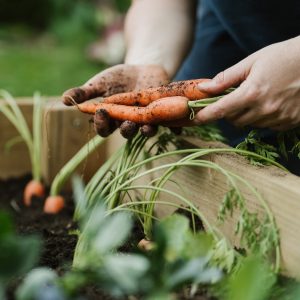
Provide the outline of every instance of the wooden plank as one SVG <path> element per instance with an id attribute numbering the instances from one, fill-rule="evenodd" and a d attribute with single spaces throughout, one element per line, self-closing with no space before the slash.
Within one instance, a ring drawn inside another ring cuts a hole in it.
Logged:
<path id="1" fill-rule="evenodd" d="M 30 165 L 29 154 L 26 145 L 23 143 L 18 143 L 8 151 L 5 147 L 10 140 L 18 135 L 17 131 L 11 123 L 0 113 L 0 179 L 5 179 L 13 177 L 17 177 L 25 174 L 30 172 Z M 32 102 L 31 98 L 20 99 L 20 106 L 25 118 L 31 128 L 32 120 Z M 0 99 L 0 105 L 3 105 L 3 103 Z"/>
<path id="2" fill-rule="evenodd" d="M 62 104 L 58 97 L 46 98 L 47 102 L 44 112 L 42 162 L 42 173 L 45 183 L 49 185 L 56 174 L 65 163 L 95 134 L 89 121 L 90 117 L 71 107 L 67 107 Z M 17 177 L 31 172 L 31 168 L 29 158 L 28 151 L 24 143 L 20 143 L 14 146 L 9 152 L 5 151 L 5 145 L 10 139 L 18 134 L 16 130 L 5 117 L 0 117 L 0 179 L 7 179 L 13 177 Z M 107 157 L 106 145 L 105 144 L 97 149 L 84 163 L 80 165 L 77 171 L 84 179 L 90 178 Z M 28 125 L 32 126 L 32 98 L 17 99 Z"/>
<path id="3" fill-rule="evenodd" d="M 94 136 L 94 130 L 89 116 L 82 113 L 73 107 L 66 107 L 60 102 L 49 102 L 46 107 L 44 116 L 43 137 L 43 160 L 43 177 L 46 183 L 49 185 L 57 173 L 66 162 L 77 153 L 78 150 Z M 93 153 L 78 167 L 76 172 L 86 180 L 90 178 L 101 165 L 106 158 L 106 145 L 102 145 Z"/>
<path id="4" fill-rule="evenodd" d="M 296 278 L 300 278 L 300 245 L 300 178 L 294 175 L 283 171 L 273 166 L 263 167 L 257 167 L 250 165 L 246 159 L 236 154 L 213 154 L 205 158 L 211 161 L 249 181 L 265 199 L 275 217 L 280 232 L 281 248 L 282 253 L 281 264 L 283 273 Z M 219 207 L 224 195 L 228 190 L 228 183 L 224 176 L 216 171 L 210 169 L 200 168 L 182 167 L 173 178 L 184 190 L 187 194 L 189 198 L 205 215 L 211 224 L 217 224 L 216 219 Z M 230 221 L 218 227 L 233 244 L 238 245 L 238 241 L 232 232 L 238 216 L 234 214 Z M 250 210 L 254 210 L 263 211 L 258 204 L 256 198 L 245 186 L 239 185 Z M 203 148 L 214 147 L 227 147 L 219 143 L 210 143 L 201 141 L 194 139 L 188 139 L 194 146 Z M 157 213 L 161 216 L 171 213 L 175 209 L 165 206 L 157 206 Z M 176 161 L 179 157 L 165 159 L 158 164 Z M 162 194 L 163 199 L 169 201 L 174 201 L 174 198 Z M 179 193 L 178 189 L 172 184 L 167 187 Z"/>

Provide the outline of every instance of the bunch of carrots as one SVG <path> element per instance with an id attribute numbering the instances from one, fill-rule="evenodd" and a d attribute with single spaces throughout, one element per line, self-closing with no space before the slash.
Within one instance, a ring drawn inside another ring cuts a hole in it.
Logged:
<path id="1" fill-rule="evenodd" d="M 100 102 L 90 101 L 76 105 L 82 112 L 95 115 L 94 119 L 98 133 L 103 136 L 107 136 L 116 128 L 111 129 L 114 125 L 111 120 L 124 121 L 128 122 L 126 126 L 134 127 L 134 124 L 147 125 L 152 125 L 163 124 L 166 122 L 185 119 L 191 114 L 191 108 L 196 108 L 195 100 L 217 100 L 218 97 L 210 98 L 210 95 L 199 90 L 198 85 L 202 82 L 210 79 L 197 79 L 192 80 L 173 82 L 169 84 L 154 88 L 150 88 L 142 90 L 116 94 L 105 98 Z M 142 127 L 141 130 L 150 130 L 146 127 Z M 109 127 L 107 124 L 110 122 Z M 203 107 L 201 104 L 199 107 Z"/>

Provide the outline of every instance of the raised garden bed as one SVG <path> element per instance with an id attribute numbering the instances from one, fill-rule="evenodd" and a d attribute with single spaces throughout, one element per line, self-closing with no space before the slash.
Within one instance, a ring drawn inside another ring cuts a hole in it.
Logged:
<path id="1" fill-rule="evenodd" d="M 167 150 L 158 161 L 150 150 L 145 159 L 153 158 L 139 170 L 147 175 L 127 184 L 137 174 L 134 169 L 126 171 L 138 164 L 137 158 L 132 153 L 138 149 L 134 144 L 139 142 L 146 143 L 145 139 L 137 137 L 134 142 L 127 144 L 120 157 L 128 160 L 114 169 L 108 168 L 102 179 L 94 182 L 94 187 L 89 186 L 91 194 L 101 182 L 102 186 L 98 194 L 102 197 L 109 199 L 112 211 L 129 207 L 136 211 L 148 194 L 136 193 L 136 205 L 129 191 L 157 189 L 158 193 L 151 195 L 155 209 L 154 218 L 171 215 L 179 206 L 203 216 L 204 228 L 216 237 L 223 236 L 220 240 L 230 243 L 242 253 L 250 249 L 241 244 L 241 234 L 234 234 L 242 208 L 251 217 L 262 219 L 268 216 L 264 223 L 274 227 L 272 242 L 277 247 L 275 253 L 277 260 L 276 269 L 280 266 L 280 271 L 285 275 L 295 278 L 300 278 L 300 269 L 296 263 L 300 258 L 300 243 L 298 237 L 300 202 L 300 178 L 273 166 L 258 167 L 250 165 L 247 159 L 235 153 L 223 143 L 205 142 L 197 138 L 184 137 L 181 142 L 187 150 L 186 155 L 192 155 L 195 148 L 206 149 L 200 156 L 201 160 L 192 161 L 188 164 L 175 167 L 170 181 L 157 186 L 153 179 L 159 179 L 164 171 L 164 166 L 169 167 L 183 159 L 184 150 L 169 156 L 173 148 Z M 0 209 L 9 210 L 14 217 L 18 234 L 36 233 L 43 237 L 44 248 L 38 265 L 53 268 L 62 277 L 70 268 L 77 239 L 78 227 L 84 232 L 73 219 L 74 211 L 74 204 L 71 194 L 67 193 L 65 208 L 57 215 L 45 215 L 42 210 L 44 199 L 34 199 L 31 207 L 25 207 L 22 200 L 22 191 L 30 176 L 26 175 L 31 169 L 25 158 L 28 150 L 21 144 L 17 144 L 7 152 L 3 146 L 17 134 L 8 121 L 2 119 L 5 134 L 0 137 L 0 162 L 2 166 L 0 172 Z M 42 151 L 42 173 L 45 183 L 49 186 L 58 170 L 94 135 L 88 118 L 72 108 L 66 108 L 52 98 L 46 105 L 43 113 L 44 117 Z M 118 133 L 106 140 L 95 152 L 78 167 L 77 171 L 87 182 L 108 158 L 125 143 Z M 149 231 L 138 224 L 126 244 L 119 248 L 122 252 L 137 251 L 136 245 L 145 234 L 159 244 L 151 234 L 153 223 L 145 219 L 143 225 L 148 222 Z M 93 285 L 86 284 L 81 292 L 85 299 L 112 299 Z M 234 204 L 232 208 L 225 207 L 224 215 L 229 214 L 222 223 L 218 216 L 227 196 L 230 201 L 237 201 L 234 197 L 240 197 L 242 202 Z M 29 124 L 32 117 L 32 104 L 30 100 L 20 100 L 22 110 Z M 177 299 L 190 299 L 191 287 L 176 294 Z M 191 299 L 214 299 L 200 289 Z M 20 280 L 16 278 L 10 285 L 9 299 L 13 299 L 13 292 Z M 120 209 L 116 204 L 120 198 L 129 201 Z M 147 213 L 152 214 L 151 209 L 139 215 L 140 222 Z M 113 187 L 120 190 L 115 196 L 110 196 Z M 255 228 L 253 238 L 259 237 L 259 227 Z M 190 199 L 190 206 L 177 199 Z M 195 218 L 190 215 L 190 225 L 194 224 Z M 65 192 L 69 191 L 70 185 L 65 185 Z M 231 270 L 234 259 L 226 270 Z M 146 148 L 154 142 L 148 140 Z M 280 244 L 277 243 L 277 233 L 280 237 Z M 107 192 L 101 195 L 101 189 Z M 137 295 L 131 299 L 140 299 Z M 130 187 L 134 182 L 135 188 Z"/>

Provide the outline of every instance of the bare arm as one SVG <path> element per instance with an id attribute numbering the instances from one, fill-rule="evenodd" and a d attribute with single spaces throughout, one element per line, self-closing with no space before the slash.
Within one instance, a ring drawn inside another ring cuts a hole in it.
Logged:
<path id="1" fill-rule="evenodd" d="M 134 0 L 132 5 L 127 15 L 125 27 L 125 33 L 127 48 L 127 54 L 125 60 L 125 64 L 154 64 L 162 66 L 167 72 L 170 78 L 174 76 L 191 45 L 193 34 L 195 7 L 195 0 Z"/>

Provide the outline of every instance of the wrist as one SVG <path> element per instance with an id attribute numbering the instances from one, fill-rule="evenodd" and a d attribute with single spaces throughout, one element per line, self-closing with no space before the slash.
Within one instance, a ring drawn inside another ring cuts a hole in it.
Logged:
<path id="1" fill-rule="evenodd" d="M 176 73 L 177 69 L 176 64 L 170 58 L 170 60 L 162 58 L 165 57 L 159 53 L 158 55 L 157 51 L 152 51 L 148 49 L 147 53 L 143 53 L 143 55 L 140 55 L 140 52 L 135 50 L 131 50 L 127 51 L 125 58 L 125 64 L 138 65 L 155 65 L 159 66 L 167 73 L 168 77 L 169 78 L 173 78 Z"/>

